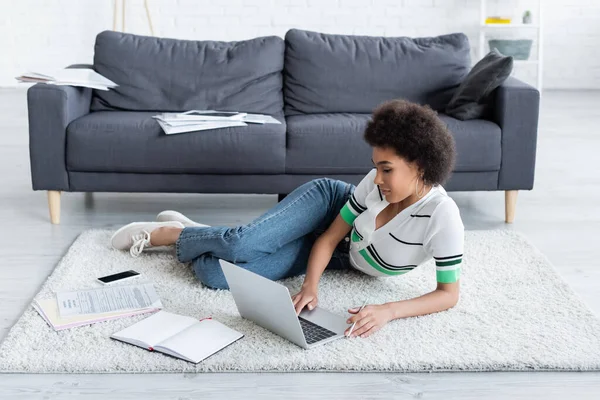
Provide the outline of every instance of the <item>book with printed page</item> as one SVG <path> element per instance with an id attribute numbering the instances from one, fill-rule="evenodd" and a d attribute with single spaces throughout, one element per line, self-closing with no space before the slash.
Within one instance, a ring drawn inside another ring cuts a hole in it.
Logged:
<path id="1" fill-rule="evenodd" d="M 164 311 L 160 311 L 155 314 L 141 321 L 109 336 L 113 339 L 144 348 L 148 350 L 160 352 L 196 364 L 223 349 L 243 337 L 243 334 L 211 318 L 197 319 Z"/>
<path id="2" fill-rule="evenodd" d="M 51 297 L 43 299 L 35 299 L 32 306 L 52 328 L 57 331 L 74 327 L 93 324 L 99 322 L 141 314 L 155 312 L 163 308 L 162 303 L 152 283 L 147 282 L 133 285 L 118 285 L 107 287 L 86 289 L 75 291 L 63 291 L 57 292 Z"/>
<path id="3" fill-rule="evenodd" d="M 162 306 L 158 307 L 151 307 L 135 310 L 128 310 L 94 314 L 76 315 L 65 317 L 61 317 L 56 298 L 48 298 L 46 299 L 34 300 L 32 304 L 33 308 L 37 311 L 47 324 L 56 331 L 68 329 L 76 327 L 94 324 L 100 322 L 137 315 L 159 311 Z"/>

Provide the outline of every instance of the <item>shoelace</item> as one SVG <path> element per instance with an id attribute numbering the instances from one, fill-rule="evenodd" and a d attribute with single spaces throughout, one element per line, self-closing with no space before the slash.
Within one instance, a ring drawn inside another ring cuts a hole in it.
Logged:
<path id="1" fill-rule="evenodd" d="M 150 233 L 146 231 L 142 231 L 140 234 L 134 235 L 133 234 L 132 239 L 133 243 L 130 249 L 130 254 L 134 257 L 138 257 L 143 251 L 145 247 L 150 247 Z"/>

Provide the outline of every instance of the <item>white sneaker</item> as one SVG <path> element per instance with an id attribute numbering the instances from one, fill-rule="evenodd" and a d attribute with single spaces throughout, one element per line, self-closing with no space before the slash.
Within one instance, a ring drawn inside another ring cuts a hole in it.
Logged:
<path id="1" fill-rule="evenodd" d="M 209 227 L 209 225 L 201 224 L 194 221 L 190 219 L 181 213 L 176 211 L 171 210 L 167 210 L 161 212 L 157 215 L 156 220 L 161 222 L 170 221 L 176 221 L 182 223 L 186 227 Z"/>
<path id="2" fill-rule="evenodd" d="M 150 238 L 151 232 L 160 227 L 168 227 L 185 228 L 182 223 L 175 221 L 167 221 L 165 222 L 135 222 L 124 226 L 115 232 L 111 239 L 111 243 L 112 247 L 118 250 L 129 250 L 131 255 L 135 257 L 139 256 L 145 248 L 151 247 Z"/>

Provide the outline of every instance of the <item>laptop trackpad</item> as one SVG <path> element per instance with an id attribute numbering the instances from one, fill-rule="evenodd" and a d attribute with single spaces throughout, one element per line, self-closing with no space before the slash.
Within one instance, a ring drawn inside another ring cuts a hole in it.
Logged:
<path id="1" fill-rule="evenodd" d="M 313 310 L 307 310 L 306 308 L 300 313 L 300 317 L 301 317 L 311 322 L 321 326 L 329 330 L 338 334 L 343 334 L 346 329 L 352 325 L 345 322 L 347 318 L 333 313 L 319 307 L 318 307 Z"/>

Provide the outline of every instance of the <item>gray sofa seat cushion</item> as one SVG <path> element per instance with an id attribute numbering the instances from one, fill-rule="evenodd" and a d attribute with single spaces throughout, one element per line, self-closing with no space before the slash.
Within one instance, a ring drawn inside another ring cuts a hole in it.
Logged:
<path id="1" fill-rule="evenodd" d="M 453 93 L 470 69 L 470 54 L 468 37 L 461 33 L 422 38 L 394 37 L 377 37 L 327 34 L 291 29 L 285 36 L 286 45 L 284 75 L 284 91 L 286 115 L 318 113 L 371 113 L 376 106 L 387 100 L 401 98 L 421 104 L 428 104 L 437 110 L 443 110 Z"/>
<path id="2" fill-rule="evenodd" d="M 286 126 L 282 112 L 274 116 L 283 124 L 252 125 L 173 135 L 165 135 L 156 121 L 152 118 L 153 112 L 131 112 L 105 111 L 91 113 L 72 122 L 67 128 L 67 167 L 68 171 L 92 172 L 222 174 L 282 174 L 285 169 L 285 134 Z"/>
<path id="3" fill-rule="evenodd" d="M 110 110 L 162 111 L 185 111 L 195 109 L 206 109 L 229 110 L 274 114 L 283 109 L 282 74 L 285 43 L 280 37 L 272 36 L 234 42 L 177 40 L 133 35 L 109 31 L 97 34 L 95 46 L 94 70 L 118 84 L 117 88 L 107 91 L 94 91 L 91 111 Z"/>
<path id="4" fill-rule="evenodd" d="M 287 117 L 287 139 L 286 174 L 319 174 L 366 173 L 372 167 L 371 158 L 372 154 L 370 146 L 363 139 L 364 130 L 371 114 L 336 113 L 332 114 L 298 115 Z M 454 170 L 458 172 L 485 171 L 496 171 L 500 170 L 501 148 L 501 130 L 496 123 L 485 120 L 477 120 L 461 121 L 440 113 L 440 118 L 447 124 L 455 139 L 457 150 L 457 162 Z"/>

